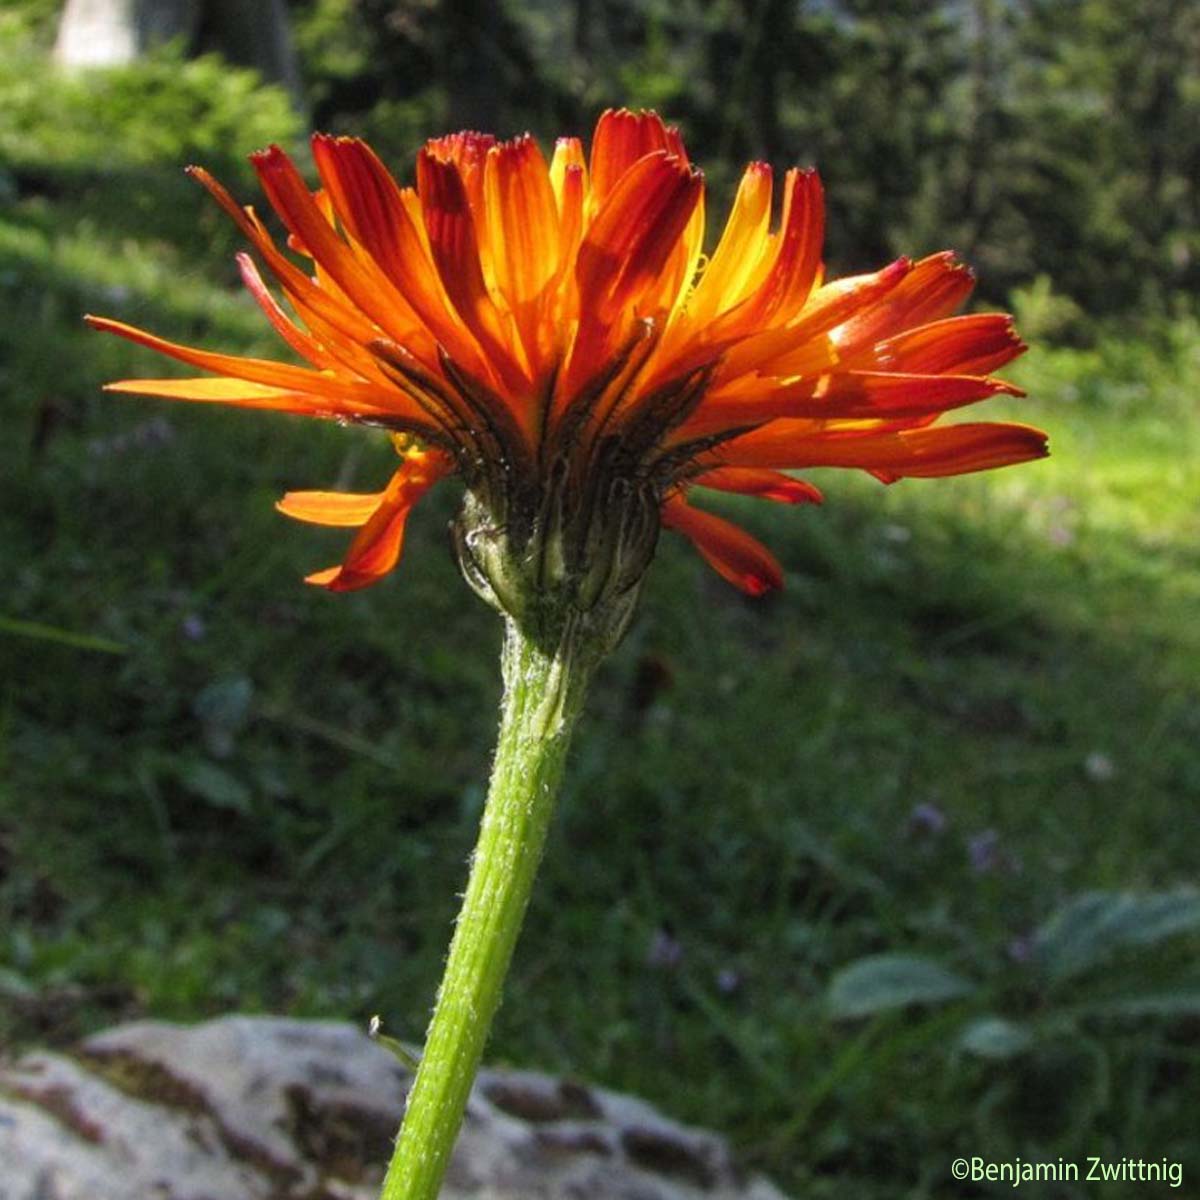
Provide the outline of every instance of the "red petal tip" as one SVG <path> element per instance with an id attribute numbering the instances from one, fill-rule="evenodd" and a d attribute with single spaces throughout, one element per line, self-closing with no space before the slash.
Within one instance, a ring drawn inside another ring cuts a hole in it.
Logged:
<path id="1" fill-rule="evenodd" d="M 280 163 L 290 163 L 290 159 L 286 152 L 277 144 L 273 143 L 268 146 L 253 152 L 249 156 L 249 161 L 255 165 L 276 165 Z"/>
<path id="2" fill-rule="evenodd" d="M 777 581 L 755 576 L 747 576 L 742 581 L 742 590 L 754 598 L 759 598 L 771 592 L 782 588 L 782 580 Z"/>

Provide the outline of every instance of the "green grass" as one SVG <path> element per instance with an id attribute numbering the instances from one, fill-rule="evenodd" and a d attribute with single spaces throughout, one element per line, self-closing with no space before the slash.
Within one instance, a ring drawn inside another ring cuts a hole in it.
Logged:
<path id="1" fill-rule="evenodd" d="M 1065 1021 L 1020 947 L 1056 907 L 1084 889 L 1163 888 L 1194 878 L 1200 771 L 1200 474 L 1197 470 L 1200 329 L 1183 319 L 1140 337 L 1106 337 L 1090 350 L 1036 350 L 1014 373 L 1031 397 L 991 415 L 1018 415 L 1051 431 L 1054 458 L 990 476 L 883 488 L 866 478 L 827 474 L 825 508 L 799 511 L 718 500 L 770 543 L 789 570 L 784 594 L 746 602 L 665 535 L 633 632 L 601 674 L 569 769 L 569 781 L 489 1056 L 641 1092 L 680 1117 L 728 1131 L 746 1159 L 804 1197 L 998 1196 L 949 1181 L 955 1155 L 1185 1158 L 1194 1176 L 1200 1034 L 1195 1018 Z M 165 188 L 172 208 L 142 229 L 145 196 L 120 219 L 122 179 L 98 176 L 54 194 L 23 185 L 21 163 L 0 222 L 0 397 L 6 434 L 0 452 L 0 994 L 8 1039 L 64 1041 L 110 1020 L 143 1014 L 184 1020 L 241 1008 L 365 1020 L 378 1011 L 393 1035 L 419 1040 L 427 1017 L 481 805 L 498 697 L 498 623 L 457 578 L 444 535 L 455 497 L 439 495 L 415 518 L 403 568 L 376 590 L 337 598 L 303 586 L 302 573 L 335 561 L 345 537 L 284 522 L 270 502 L 289 487 L 378 487 L 390 466 L 387 444 L 353 429 L 99 395 L 102 380 L 161 370 L 152 356 L 82 329 L 79 313 L 100 310 L 210 345 L 273 352 L 253 306 L 233 288 L 227 247 L 199 197 Z M 881 951 L 925 954 L 983 983 L 969 999 L 847 1023 L 828 1016 L 825 990 L 844 965 Z M 954 1048 L 964 1021 L 994 1011 L 1050 1029 L 1034 1052 L 992 1062 Z M 1111 970 L 1117 983 L 1153 968 L 1161 986 L 1195 985 L 1186 949 L 1171 945 Z M 970 842 L 991 830 L 997 850 L 987 870 L 971 866 Z M 940 833 L 913 827 L 913 807 L 934 804 L 947 818 Z M 1083 1185 L 1039 1196 L 1120 1197 L 1121 1186 Z"/>

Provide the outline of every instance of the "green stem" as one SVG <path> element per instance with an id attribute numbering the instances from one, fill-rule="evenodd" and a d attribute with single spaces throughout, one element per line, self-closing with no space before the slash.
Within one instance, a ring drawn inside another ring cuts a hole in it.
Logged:
<path id="1" fill-rule="evenodd" d="M 571 624 L 552 650 L 528 638 L 508 620 L 503 653 L 504 690 L 500 731 L 488 795 L 466 890 L 420 1064 L 382 1193 L 382 1200 L 435 1200 L 455 1141 L 524 916 L 554 808 L 572 730 L 595 662 Z"/>

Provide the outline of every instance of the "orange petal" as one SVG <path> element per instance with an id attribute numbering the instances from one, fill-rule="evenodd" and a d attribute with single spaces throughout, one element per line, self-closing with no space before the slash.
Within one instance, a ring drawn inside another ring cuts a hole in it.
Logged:
<path id="1" fill-rule="evenodd" d="M 337 214 L 352 237 L 361 244 L 423 317 L 434 317 L 438 302 L 436 285 L 430 277 L 431 266 L 418 233 L 401 198 L 401 188 L 370 148 L 359 139 L 315 134 L 311 141 L 314 161 Z"/>
<path id="2" fill-rule="evenodd" d="M 1010 315 L 989 313 L 950 318 L 923 325 L 879 343 L 866 357 L 884 369 L 912 374 L 929 374 L 986 375 L 1023 353 L 1027 347 L 1017 334 Z"/>
<path id="3" fill-rule="evenodd" d="M 403 344 L 408 341 L 418 322 L 412 306 L 373 258 L 357 255 L 337 234 L 288 156 L 275 145 L 250 157 L 270 201 L 290 231 L 298 236 L 308 248 L 316 263 L 359 310 L 390 337 Z"/>
<path id="4" fill-rule="evenodd" d="M 707 415 L 710 421 L 719 415 L 728 427 L 786 418 L 812 418 L 825 420 L 912 418 L 937 414 L 999 394 L 1022 395 L 1020 388 L 996 378 L 961 375 L 908 375 L 885 372 L 837 371 L 816 378 L 762 389 L 743 398 L 715 398 Z"/>
<path id="5" fill-rule="evenodd" d="M 661 152 L 641 158 L 622 178 L 587 231 L 576 258 L 575 280 L 581 311 L 567 370 L 563 373 L 557 395 L 567 399 L 590 380 L 602 373 L 618 345 L 630 340 L 641 294 L 662 284 L 663 268 L 679 246 L 681 237 L 698 202 L 703 186 L 701 177 Z"/>
<path id="6" fill-rule="evenodd" d="M 718 246 L 702 275 L 688 304 L 688 314 L 692 321 L 702 324 L 718 313 L 730 309 L 743 299 L 767 247 L 772 195 L 772 171 L 766 163 L 756 162 L 751 164 L 744 173 Z"/>
<path id="7" fill-rule="evenodd" d="M 659 314 L 666 310 L 668 322 L 674 322 L 681 316 L 690 294 L 691 286 L 695 280 L 702 252 L 705 232 L 705 200 L 703 186 L 698 193 L 695 205 L 674 250 L 664 265 L 657 285 L 648 288 L 639 300 L 638 311 L 641 316 L 659 319 Z"/>
<path id="8" fill-rule="evenodd" d="M 844 353 L 849 354 L 861 347 L 869 346 L 909 329 L 949 316 L 959 308 L 974 287 L 974 275 L 967 267 L 957 261 L 952 252 L 941 252 L 927 257 L 916 263 L 902 281 L 885 296 L 837 329 L 835 339 Z"/>
<path id="9" fill-rule="evenodd" d="M 492 148 L 487 155 L 484 180 L 485 209 L 488 217 L 488 235 L 492 239 L 498 283 L 501 289 L 518 303 L 536 297 L 555 270 L 558 235 L 558 219 L 555 199 L 544 158 L 535 140 L 527 134 Z"/>
<path id="10" fill-rule="evenodd" d="M 587 299 L 588 306 L 608 313 L 635 302 L 640 292 L 657 277 L 676 246 L 701 196 L 702 176 L 661 152 L 643 157 L 623 175 L 588 230 L 577 256 L 576 275 L 581 296 Z"/>
<path id="11" fill-rule="evenodd" d="M 679 532 L 690 539 L 706 562 L 731 584 L 750 595 L 758 596 L 783 586 L 783 572 L 779 563 L 766 547 L 739 527 L 724 519 L 693 507 L 677 494 L 663 501 L 662 522 L 664 527 Z"/>
<path id="12" fill-rule="evenodd" d="M 723 491 L 749 495 L 782 503 L 794 504 L 811 503 L 823 503 L 822 493 L 814 485 L 778 471 L 750 468 L 724 467 L 701 474 L 692 481 L 696 485 Z"/>
<path id="13" fill-rule="evenodd" d="M 781 229 L 777 237 L 777 250 L 769 272 L 748 304 L 747 319 L 758 322 L 790 319 L 804 303 L 812 290 L 820 268 L 824 234 L 824 203 L 820 181 L 815 171 L 792 169 L 786 175 Z"/>
<path id="14" fill-rule="evenodd" d="M 558 272 L 564 274 L 575 259 L 583 233 L 586 192 L 586 174 L 583 166 L 567 165 L 561 188 L 556 196 L 559 209 L 559 247 Z"/>
<path id="15" fill-rule="evenodd" d="M 104 384 L 104 391 L 207 403 L 218 403 L 247 408 L 262 409 L 319 417 L 347 415 L 347 409 L 335 403 L 323 403 L 321 399 L 305 393 L 270 387 L 230 377 L 199 377 L 201 378 L 133 379 Z"/>
<path id="16" fill-rule="evenodd" d="M 482 208 L 484 179 L 484 166 L 487 154 L 496 143 L 495 135 L 469 131 L 463 131 L 428 140 L 422 152 L 443 163 L 452 164 L 456 169 L 464 185 L 472 212 L 478 214 Z"/>
<path id="17" fill-rule="evenodd" d="M 784 383 L 774 383 L 749 373 L 714 387 L 691 418 L 671 436 L 674 443 L 728 430 L 748 427 L 783 418 L 811 418 L 824 420 L 924 418 L 998 394 L 1023 395 L 1017 386 L 995 378 L 961 374 L 905 374 L 892 370 L 844 370 L 838 362 L 835 343 L 823 334 L 805 339 L 799 330 L 800 345 L 785 354 L 774 357 L 759 369 L 781 374 L 808 376 Z M 980 340 L 964 337 L 960 347 L 970 362 L 971 347 L 982 348 L 978 361 L 985 364 L 991 360 L 986 352 L 996 345 L 989 323 L 987 338 Z M 918 343 L 917 352 L 905 361 L 938 361 L 949 356 Z M 745 347 L 732 348 L 726 361 L 737 359 Z M 744 369 L 752 359 L 742 358 L 735 369 Z"/>
<path id="18" fill-rule="evenodd" d="M 394 391 L 396 386 L 379 369 L 377 361 L 365 347 L 380 336 L 374 326 L 366 323 L 362 339 L 347 337 L 302 300 L 289 294 L 288 297 L 313 339 L 328 359 L 327 368 L 338 374 L 365 379 Z M 436 351 L 430 338 L 414 339 L 409 348 L 415 359 L 423 363 L 436 362 Z"/>
<path id="19" fill-rule="evenodd" d="M 235 258 L 244 284 L 275 329 L 287 344 L 300 355 L 318 368 L 330 365 L 330 357 L 310 335 L 296 326 L 271 294 L 252 259 L 244 252 L 239 252 Z"/>
<path id="20" fill-rule="evenodd" d="M 358 527 L 363 525 L 376 513 L 387 493 L 360 494 L 318 491 L 287 492 L 275 505 L 277 510 L 293 519 L 317 525 L 342 527 Z"/>
<path id="21" fill-rule="evenodd" d="M 391 415 L 392 409 L 379 404 L 379 390 L 364 382 L 356 382 L 282 363 L 210 352 L 171 342 L 119 321 L 88 315 L 83 320 L 93 328 L 121 336 L 183 362 L 207 370 L 290 392 L 303 392 L 321 398 L 321 406 L 332 412 L 358 411 Z M 396 392 L 396 409 L 403 413 L 413 411 L 412 403 Z"/>
<path id="22" fill-rule="evenodd" d="M 328 224 L 332 227 L 336 222 L 333 204 L 328 192 L 322 187 L 312 193 L 312 199 Z M 294 232 L 289 234 L 286 245 L 295 253 L 313 260 L 314 256 L 306 243 Z M 320 264 L 315 264 L 318 274 L 321 272 Z"/>
<path id="23" fill-rule="evenodd" d="M 888 478 L 953 476 L 1044 458 L 1048 453 L 1046 433 L 1033 427 L 1014 423 L 975 423 L 914 429 L 888 433 L 864 432 L 821 433 L 811 422 L 778 421 L 722 445 L 715 453 L 723 464 L 797 469 L 822 466 L 859 468 L 877 472 Z"/>
<path id="24" fill-rule="evenodd" d="M 724 380 L 755 371 L 777 375 L 795 374 L 809 366 L 813 339 L 823 338 L 832 330 L 872 307 L 899 287 L 912 269 L 908 259 L 902 258 L 874 273 L 837 280 L 820 288 L 812 294 L 798 318 L 783 326 L 755 334 L 754 297 L 718 320 L 721 324 L 748 334 L 740 344 L 732 346 L 725 358 L 721 373 Z"/>
<path id="25" fill-rule="evenodd" d="M 903 374 L 888 372 L 834 372 L 823 378 L 812 401 L 806 403 L 800 415 L 833 418 L 874 418 L 917 417 L 945 411 L 995 395 L 1023 396 L 1023 391 L 1011 383 L 992 377 L 956 374 Z"/>
<path id="26" fill-rule="evenodd" d="M 434 262 L 449 298 L 466 325 L 480 342 L 491 365 L 496 368 L 508 389 L 520 393 L 529 383 L 505 341 L 482 271 L 476 228 L 466 187 L 454 163 L 423 150 L 417 158 L 418 191 Z"/>
<path id="27" fill-rule="evenodd" d="M 549 176 L 558 214 L 558 237 L 557 284 L 552 302 L 554 306 L 552 313 L 544 319 L 553 321 L 556 329 L 565 331 L 578 312 L 578 298 L 573 274 L 569 273 L 575 259 L 584 229 L 584 217 L 588 185 L 581 143 L 575 138 L 559 138 L 549 170 Z"/>
<path id="28" fill-rule="evenodd" d="M 352 237 L 358 242 L 410 305 L 416 317 L 457 360 L 478 371 L 482 366 L 474 343 L 449 308 L 448 301 L 431 259 L 428 243 L 405 198 L 405 194 L 373 151 L 360 139 L 317 135 L 312 138 L 313 156 L 325 186 L 334 199 L 337 212 Z M 413 352 L 421 353 L 410 337 L 403 342 Z M 430 346 L 429 361 L 436 361 L 436 349 Z"/>
<path id="29" fill-rule="evenodd" d="M 454 470 L 453 462 L 449 456 L 437 451 L 411 454 L 395 473 L 380 501 L 353 541 L 341 565 L 306 576 L 307 582 L 336 591 L 356 590 L 376 583 L 397 565 L 402 551 L 406 523 L 411 509 L 432 486 Z"/>
<path id="30" fill-rule="evenodd" d="M 640 159 L 649 154 L 661 151 L 678 158 L 685 166 L 689 160 L 677 129 L 666 126 L 656 113 L 648 111 L 635 113 L 625 109 L 604 111 L 599 118 L 593 138 L 591 152 L 591 187 L 597 205 L 602 205 L 627 171 Z"/>
<path id="31" fill-rule="evenodd" d="M 417 159 L 418 194 L 421 200 L 425 226 L 435 261 L 448 294 L 466 320 L 487 298 L 479 258 L 476 230 L 466 187 L 454 163 L 423 151 Z"/>
<path id="32" fill-rule="evenodd" d="M 564 192 L 566 180 L 570 172 L 575 170 L 586 191 L 586 165 L 580 140 L 573 137 L 562 137 L 557 139 L 554 152 L 549 169 L 549 178 L 561 219 L 564 209 Z"/>
<path id="33" fill-rule="evenodd" d="M 291 300 L 308 324 L 310 313 L 318 314 L 329 328 L 337 331 L 339 338 L 348 342 L 360 342 L 374 335 L 374 325 L 360 312 L 349 306 L 340 298 L 325 291 L 281 253 L 251 209 L 240 206 L 220 183 L 201 167 L 187 167 L 187 173 L 201 183 L 261 254 Z"/>
<path id="34" fill-rule="evenodd" d="M 538 300 L 558 269 L 559 221 L 555 198 L 541 151 L 532 137 L 527 135 L 493 147 L 487 154 L 484 178 L 484 232 L 489 242 L 497 285 L 513 312 L 528 356 L 535 357 L 538 346 Z"/>

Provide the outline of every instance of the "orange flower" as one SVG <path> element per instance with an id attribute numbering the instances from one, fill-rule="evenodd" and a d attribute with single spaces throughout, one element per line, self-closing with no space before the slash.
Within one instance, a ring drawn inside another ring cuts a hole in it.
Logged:
<path id="1" fill-rule="evenodd" d="M 374 583 L 397 564 L 409 509 L 443 477 L 461 475 L 473 515 L 459 534 L 469 579 L 506 607 L 503 575 L 482 543 L 498 529 L 520 548 L 557 522 L 567 569 L 596 576 L 573 595 L 633 586 L 652 553 L 659 524 L 686 535 L 721 576 L 753 595 L 781 585 L 782 570 L 770 552 L 738 527 L 691 504 L 694 488 L 737 492 L 789 504 L 820 502 L 818 490 L 784 472 L 816 466 L 858 467 L 884 480 L 961 474 L 1036 459 L 1047 452 L 1043 433 L 1019 424 L 935 424 L 942 413 L 1015 388 L 989 374 L 1024 350 L 1007 315 L 952 316 L 972 290 L 972 275 L 948 253 L 895 262 L 872 274 L 826 281 L 822 261 L 823 201 L 815 172 L 791 170 L 784 177 L 779 228 L 771 230 L 773 172 L 762 162 L 747 167 L 716 250 L 704 259 L 704 178 L 690 163 L 678 133 L 653 114 L 621 110 L 600 117 L 587 163 L 578 139 L 560 139 L 549 165 L 530 135 L 503 142 L 475 132 L 430 141 L 417 157 L 416 189 L 400 186 L 362 140 L 316 135 L 311 145 L 322 187 L 313 192 L 284 152 L 273 146 L 251 158 L 267 197 L 288 231 L 288 248 L 312 263 L 306 270 L 280 249 L 252 208 L 241 208 L 206 171 L 191 168 L 258 251 L 292 310 L 283 310 L 246 254 L 238 256 L 243 279 L 269 321 L 306 366 L 226 355 L 178 345 L 111 319 L 88 321 L 215 375 L 201 378 L 124 380 L 108 390 L 336 418 L 390 429 L 404 461 L 379 494 L 288 493 L 278 507 L 297 520 L 358 528 L 344 563 L 308 580 L 339 591 Z M 590 566 L 608 545 L 637 546 L 630 563 Z M 542 546 L 540 574 L 554 553 Z"/>

